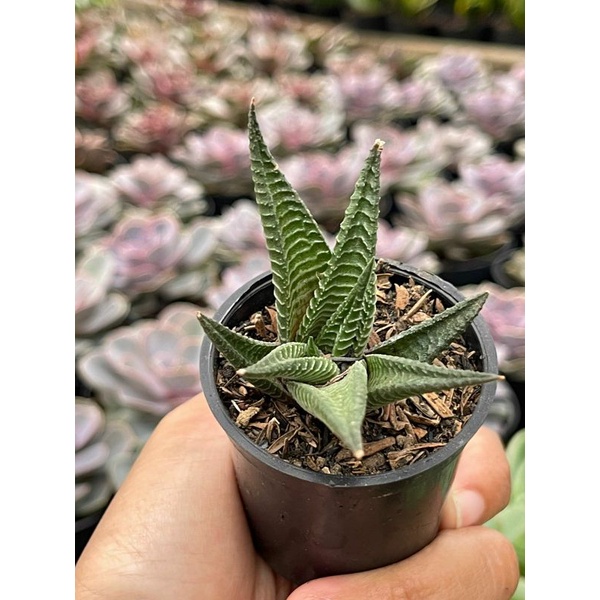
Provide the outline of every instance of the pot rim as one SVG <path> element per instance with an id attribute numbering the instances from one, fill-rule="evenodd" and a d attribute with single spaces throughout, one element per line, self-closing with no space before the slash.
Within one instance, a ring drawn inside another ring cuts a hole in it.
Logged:
<path id="1" fill-rule="evenodd" d="M 399 480 L 413 478 L 458 454 L 484 423 L 495 395 L 496 381 L 482 384 L 480 396 L 472 414 L 459 433 L 442 447 L 414 463 L 384 473 L 363 475 L 325 474 L 296 466 L 270 453 L 256 445 L 232 420 L 218 392 L 214 377 L 214 367 L 216 355 L 216 348 L 208 336 L 204 335 L 200 352 L 200 375 L 203 392 L 211 411 L 234 445 L 247 456 L 277 471 L 306 481 L 331 487 L 360 487 L 385 485 Z M 388 265 L 404 274 L 415 277 L 427 286 L 457 302 L 464 299 L 464 295 L 454 286 L 436 275 L 406 264 L 386 259 L 381 259 Z M 475 317 L 470 327 L 480 344 L 483 371 L 498 373 L 496 350 L 490 331 L 481 314 Z M 221 323 L 233 310 L 243 304 L 242 299 L 251 291 L 257 291 L 270 282 L 271 270 L 255 277 L 241 286 L 225 300 L 212 317 Z"/>

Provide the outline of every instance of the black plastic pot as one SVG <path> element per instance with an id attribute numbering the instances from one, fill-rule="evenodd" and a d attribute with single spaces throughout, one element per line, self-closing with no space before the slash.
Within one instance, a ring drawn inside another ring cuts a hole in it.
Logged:
<path id="1" fill-rule="evenodd" d="M 218 352 L 206 336 L 201 347 L 200 372 L 203 390 L 212 411 L 236 448 L 233 456 L 238 485 L 257 550 L 277 573 L 296 583 L 323 576 L 368 570 L 393 563 L 412 555 L 432 541 L 438 532 L 441 507 L 453 479 L 458 459 L 465 445 L 483 424 L 494 398 L 496 383 L 485 383 L 475 410 L 459 434 L 446 445 L 418 462 L 384 474 L 364 476 L 327 475 L 296 467 L 258 447 L 232 421 L 215 385 Z M 221 306 L 214 318 L 231 327 L 273 302 L 273 288 L 269 272 L 244 285 Z M 448 307 L 463 298 L 456 288 L 436 276 L 405 265 L 390 263 L 400 284 L 410 277 L 435 291 Z M 481 359 L 480 369 L 497 373 L 496 353 L 492 338 L 484 321 L 478 315 L 463 337 Z"/>

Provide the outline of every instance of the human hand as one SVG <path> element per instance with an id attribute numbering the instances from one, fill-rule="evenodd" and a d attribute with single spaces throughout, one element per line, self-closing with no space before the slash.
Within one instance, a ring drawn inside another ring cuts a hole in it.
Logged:
<path id="1" fill-rule="evenodd" d="M 168 414 L 156 428 L 97 527 L 76 565 L 76 596 L 78 600 L 381 600 L 396 598 L 426 598 L 430 600 L 508 600 L 516 587 L 519 575 L 517 557 L 511 544 L 499 533 L 481 525 L 507 505 L 510 489 L 508 465 L 499 436 L 484 426 L 466 446 L 460 458 L 455 480 L 443 509 L 440 534 L 425 549 L 394 565 L 361 573 L 317 579 L 296 587 L 273 572 L 255 551 L 235 482 L 228 438 L 213 417 L 201 393 Z"/>

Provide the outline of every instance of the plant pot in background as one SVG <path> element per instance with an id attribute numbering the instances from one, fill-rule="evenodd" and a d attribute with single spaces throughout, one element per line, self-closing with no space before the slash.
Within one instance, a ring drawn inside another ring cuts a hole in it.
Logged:
<path id="1" fill-rule="evenodd" d="M 257 550 L 278 574 L 296 583 L 324 576 L 367 570 L 394 563 L 415 553 L 432 541 L 438 532 L 441 507 L 453 479 L 458 459 L 465 445 L 485 421 L 495 394 L 496 382 L 483 384 L 476 408 L 461 432 L 446 445 L 420 461 L 382 474 L 362 476 L 330 475 L 296 467 L 256 446 L 231 419 L 216 387 L 217 352 L 209 338 L 205 336 L 200 353 L 200 373 L 203 390 L 213 414 L 228 435 L 235 449 L 233 457 L 237 481 Z M 267 273 L 244 285 L 224 303 L 213 317 L 231 328 L 274 302 L 271 274 Z M 456 288 L 436 276 L 405 265 L 390 263 L 397 283 L 405 283 L 410 276 L 418 283 L 433 289 L 447 307 L 464 298 Z M 464 335 L 465 342 L 481 358 L 479 368 L 488 372 L 497 372 L 496 352 L 490 333 L 482 318 L 478 315 Z"/>

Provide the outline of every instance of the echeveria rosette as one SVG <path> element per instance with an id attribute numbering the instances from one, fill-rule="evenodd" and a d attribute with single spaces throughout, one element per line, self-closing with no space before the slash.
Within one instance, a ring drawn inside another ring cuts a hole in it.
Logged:
<path id="1" fill-rule="evenodd" d="M 267 394 L 277 397 L 294 399 L 298 405 L 324 423 L 358 459 L 363 458 L 362 424 L 367 411 L 414 395 L 485 383 L 500 378 L 497 374 L 441 367 L 431 364 L 451 342 L 459 337 L 481 310 L 487 294 L 465 300 L 373 347 L 368 346 L 376 311 L 376 251 L 379 208 L 379 187 L 382 141 L 377 140 L 371 149 L 357 181 L 337 236 L 334 249 L 330 250 L 317 224 L 298 194 L 291 186 L 275 162 L 263 139 L 252 102 L 249 115 L 250 153 L 254 185 L 271 265 L 278 333 L 277 343 L 253 340 L 200 313 L 198 317 L 206 334 L 242 377 Z"/>
<path id="2" fill-rule="evenodd" d="M 201 391 L 198 373 L 199 347 L 202 335 L 197 326 L 196 314 L 199 306 L 189 303 L 175 302 L 163 309 L 156 319 L 142 319 L 130 325 L 117 328 L 106 334 L 99 344 L 80 359 L 77 366 L 78 373 L 84 383 L 93 390 L 103 405 L 113 409 L 120 407 L 158 419 L 180 404 Z"/>
<path id="3" fill-rule="evenodd" d="M 76 353 L 78 354 L 88 345 L 87 340 L 121 323 L 129 313 L 130 307 L 130 302 L 124 294 L 113 289 L 113 284 L 115 265 L 113 257 L 108 253 L 99 251 L 92 248 L 81 256 L 76 263 L 75 288 L 75 319 Z"/>
<path id="4" fill-rule="evenodd" d="M 110 254 L 114 260 L 114 288 L 123 292 L 133 301 L 143 294 L 159 295 L 169 300 L 197 297 L 210 285 L 209 259 L 216 245 L 216 236 L 208 221 L 197 219 L 185 225 L 172 211 L 153 212 L 140 209 L 131 209 L 124 214 L 111 233 L 96 244 L 98 248 Z"/>
<path id="5" fill-rule="evenodd" d="M 134 453 L 137 445 L 137 438 L 125 422 L 110 418 L 99 404 L 91 398 L 75 397 L 75 509 L 76 517 L 82 517 L 104 508 L 120 484 L 111 475 L 111 464 L 123 455 Z"/>
<path id="6" fill-rule="evenodd" d="M 176 165 L 161 154 L 157 154 L 149 156 L 139 155 L 134 157 L 130 163 L 115 167 L 108 176 L 124 203 L 154 211 L 158 211 L 165 208 L 172 210 L 183 220 L 202 214 L 206 208 L 207 204 L 203 197 L 204 193 L 202 185 L 197 181 L 191 178 L 183 167 Z"/>

